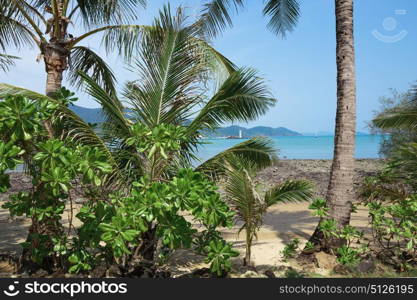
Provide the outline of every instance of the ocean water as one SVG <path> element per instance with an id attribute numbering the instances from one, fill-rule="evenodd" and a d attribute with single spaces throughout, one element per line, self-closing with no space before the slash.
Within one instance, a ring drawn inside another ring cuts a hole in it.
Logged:
<path id="1" fill-rule="evenodd" d="M 316 137 L 312 136 L 291 136 L 289 137 L 281 137 L 271 138 L 277 150 L 280 159 L 333 159 L 333 150 L 334 136 L 320 136 Z M 199 149 L 197 156 L 202 162 L 233 146 L 244 141 L 244 139 L 205 139 Z M 382 140 L 382 136 L 378 135 L 361 135 L 356 137 L 356 149 L 355 158 L 380 158 L 378 153 L 380 144 Z M 21 171 L 24 169 L 19 165 L 15 171 Z M 192 164 L 199 165 L 198 160 Z"/>
<path id="2" fill-rule="evenodd" d="M 334 136 L 320 136 L 316 137 L 312 136 L 290 136 L 288 137 L 279 137 L 271 138 L 277 150 L 279 158 L 284 159 L 333 159 Z M 356 137 L 356 149 L 355 158 L 378 158 L 380 157 L 378 153 L 382 136 L 378 135 L 361 135 Z M 229 148 L 245 140 L 233 139 L 208 139 L 203 140 L 205 144 L 201 146 L 198 153 L 198 157 L 203 161 L 204 161 L 228 148 Z"/>

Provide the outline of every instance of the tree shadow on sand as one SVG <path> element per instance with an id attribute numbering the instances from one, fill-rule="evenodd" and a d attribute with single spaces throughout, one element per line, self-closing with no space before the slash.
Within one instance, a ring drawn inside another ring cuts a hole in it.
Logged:
<path id="1" fill-rule="evenodd" d="M 291 239 L 296 238 L 300 238 L 309 239 L 315 228 L 319 220 L 317 217 L 311 216 L 310 211 L 297 211 L 293 212 L 287 211 L 276 211 L 272 212 L 268 212 L 264 218 L 264 226 L 266 226 L 277 233 L 277 236 L 281 239 L 284 244 L 288 243 Z"/>
<path id="2" fill-rule="evenodd" d="M 305 210 L 307 211 L 278 211 L 268 212 L 264 218 L 264 226 L 276 232 L 278 237 L 286 244 L 294 238 L 301 238 L 308 240 L 318 224 L 319 218 L 311 215 L 311 211 Z M 372 232 L 368 224 L 367 214 L 360 215 L 356 214 L 352 214 L 351 225 L 359 230 L 364 232 L 366 236 Z M 360 209 L 364 211 L 364 208 Z"/>

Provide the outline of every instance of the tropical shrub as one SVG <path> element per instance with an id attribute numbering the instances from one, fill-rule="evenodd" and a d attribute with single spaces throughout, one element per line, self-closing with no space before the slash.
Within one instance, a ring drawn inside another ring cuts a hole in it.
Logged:
<path id="1" fill-rule="evenodd" d="M 0 104 L 1 125 L 0 132 L 2 140 L 0 148 L 3 153 L 1 165 L 2 192 L 8 187 L 8 175 L 3 173 L 7 169 L 13 169 L 20 163 L 24 163 L 32 180 L 32 189 L 12 195 L 7 203 L 3 207 L 9 209 L 12 216 L 24 216 L 31 219 L 31 225 L 26 242 L 22 244 L 25 254 L 39 265 L 43 265 L 46 258 L 51 263 L 64 263 L 61 259 L 57 262 L 56 258 L 60 256 L 69 234 L 65 235 L 61 220 L 67 200 L 72 201 L 70 191 L 76 179 L 80 179 L 82 184 L 100 186 L 102 182 L 102 176 L 110 172 L 112 167 L 106 162 L 106 157 L 97 148 L 76 144 L 69 140 L 49 139 L 48 134 L 44 126 L 44 121 L 50 119 L 54 114 L 59 104 L 35 101 L 19 96 L 11 96 L 5 98 Z"/>
<path id="2" fill-rule="evenodd" d="M 10 210 L 11 215 L 25 216 L 31 219 L 32 223 L 27 240 L 23 245 L 25 252 L 37 264 L 45 266 L 45 262 L 59 263 L 61 267 L 69 267 L 70 272 L 79 272 L 89 270 L 104 259 L 109 264 L 116 262 L 121 264 L 148 253 L 152 255 L 144 258 L 152 259 L 159 245 L 161 249 L 189 248 L 198 244 L 201 249 L 200 253 L 205 254 L 213 272 L 219 275 L 230 270 L 230 258 L 238 254 L 220 236 L 215 228 L 231 226 L 233 213 L 221 199 L 215 184 L 201 174 L 190 169 L 178 169 L 175 176 L 170 176 L 170 161 L 185 140 L 184 128 L 177 126 L 161 124 L 151 130 L 139 124 L 132 125 L 133 137 L 126 142 L 145 157 L 148 163 L 145 174 L 132 184 L 129 192 L 115 191 L 110 197 L 92 198 L 81 209 L 76 217 L 83 223 L 74 236 L 70 236 L 71 225 L 66 235 L 61 220 L 66 201 L 72 201 L 70 191 L 76 179 L 88 190 L 95 186 L 100 187 L 103 183 L 104 175 L 111 172 L 111 166 L 107 162 L 107 157 L 98 148 L 74 143 L 70 140 L 47 139 L 47 133 L 42 123 L 46 119 L 51 118 L 57 105 L 52 106 L 17 96 L 5 98 L 0 104 L 0 112 L 11 121 L 2 123 L 1 131 L 3 140 L 0 144 L 1 191 L 5 192 L 9 186 L 8 176 L 5 172 L 24 162 L 27 166 L 34 186 L 32 190 L 12 195 L 4 207 Z M 202 233 L 197 232 L 183 214 L 184 210 L 189 212 L 194 220 L 202 225 Z M 149 233 L 153 234 L 149 240 Z"/>
<path id="3" fill-rule="evenodd" d="M 191 248 L 194 239 L 198 238 L 199 234 L 189 221 L 181 213 L 185 211 L 190 212 L 194 221 L 198 222 L 208 231 L 215 231 L 218 226 L 230 227 L 233 214 L 221 199 L 214 184 L 206 179 L 200 174 L 188 169 L 182 169 L 170 182 L 151 182 L 149 178 L 145 176 L 138 182 L 134 182 L 129 196 L 123 197 L 115 195 L 111 197 L 111 206 L 103 202 L 85 204 L 77 216 L 84 223 L 79 230 L 79 241 L 84 249 L 102 249 L 97 258 L 101 259 L 105 253 L 110 254 L 107 258 L 109 263 L 116 262 L 120 264 L 134 258 L 140 258 L 140 254 L 147 253 L 151 248 L 153 256 L 158 245 L 162 248 L 174 249 L 181 248 Z M 207 247 L 212 242 L 223 242 L 219 235 L 211 235 L 217 237 L 205 241 Z M 155 231 L 154 240 L 149 241 L 144 234 Z M 140 251 L 148 246 L 148 251 Z M 212 269 L 217 273 L 223 270 Z M 82 261 L 82 256 L 75 261 Z M 90 254 L 88 260 L 92 259 Z"/>
<path id="4" fill-rule="evenodd" d="M 201 174 L 190 169 L 179 169 L 175 176 L 167 178 L 164 172 L 175 152 L 179 150 L 184 137 L 183 128 L 163 124 L 151 129 L 138 124 L 132 126 L 137 137 L 129 139 L 127 143 L 134 146 L 147 158 L 149 163 L 146 169 L 146 174 L 133 183 L 127 197 L 118 193 L 111 196 L 111 205 L 103 201 L 93 201 L 85 205 L 77 216 L 84 223 L 79 230 L 78 248 L 83 249 L 72 255 L 72 261 L 74 265 L 70 270 L 76 272 L 82 270 L 90 269 L 94 262 L 104 258 L 110 263 L 126 264 L 135 259 L 141 258 L 154 261 L 158 246 L 161 253 L 179 248 L 190 248 L 195 244 L 199 245 L 200 253 L 207 255 L 207 260 L 211 265 L 211 270 L 219 275 L 230 269 L 230 257 L 234 256 L 236 252 L 221 238 L 215 228 L 232 226 L 233 213 L 221 199 L 215 184 Z M 185 218 L 183 212 L 189 212 L 194 222 L 202 224 L 202 233 L 198 232 L 190 221 Z M 86 249 L 94 249 L 94 253 Z"/>
<path id="5" fill-rule="evenodd" d="M 285 261 L 286 260 L 292 258 L 295 256 L 299 247 L 299 239 L 295 238 L 294 238 L 287 244 L 285 246 L 281 253 Z"/>
<path id="6" fill-rule="evenodd" d="M 403 271 L 407 270 L 413 265 L 417 263 L 417 199 L 417 180 L 415 174 L 415 165 L 417 161 L 417 144 L 414 143 L 405 145 L 395 152 L 394 156 L 389 162 L 383 171 L 376 176 L 368 178 L 365 182 L 363 188 L 363 195 L 369 211 L 370 222 L 372 227 L 374 242 L 376 246 L 377 255 L 389 263 L 394 265 Z"/>

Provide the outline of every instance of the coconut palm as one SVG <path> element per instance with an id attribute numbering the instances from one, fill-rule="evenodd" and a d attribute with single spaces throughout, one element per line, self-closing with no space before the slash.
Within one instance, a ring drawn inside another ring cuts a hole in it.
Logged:
<path id="1" fill-rule="evenodd" d="M 225 178 L 225 185 L 226 199 L 236 212 L 237 221 L 241 222 L 240 232 L 245 229 L 246 243 L 246 251 L 244 261 L 244 265 L 250 265 L 251 261 L 251 249 L 254 239 L 257 238 L 257 233 L 263 222 L 264 215 L 269 207 L 276 204 L 281 203 L 307 201 L 311 199 L 313 195 L 313 190 L 312 186 L 309 182 L 302 180 L 289 180 L 275 186 L 267 191 L 263 197 L 257 192 L 257 185 L 255 181 L 256 172 L 260 170 L 259 165 L 252 161 L 251 162 L 239 155 L 232 155 L 227 158 Z"/>
<path id="2" fill-rule="evenodd" d="M 337 106 L 334 145 L 334 156 L 331 168 L 330 180 L 326 199 L 329 210 L 329 218 L 334 219 L 340 227 L 344 226 L 349 224 L 352 210 L 352 203 L 355 197 L 353 187 L 354 187 L 355 147 L 356 117 L 356 88 L 354 38 L 353 23 L 353 0 L 335 0 L 336 7 L 335 12 L 336 17 L 337 57 Z M 334 239 L 328 246 L 334 248 L 338 247 L 346 241 L 339 239 Z"/>
<path id="3" fill-rule="evenodd" d="M 140 30 L 140 26 L 125 25 L 125 22 L 133 21 L 136 16 L 136 10 L 145 5 L 146 0 L 117 0 L 105 1 L 93 0 L 89 1 L 73 0 L 0 0 L 0 48 L 13 47 L 37 47 L 40 52 L 38 59 L 44 61 L 47 75 L 46 94 L 50 96 L 61 87 L 64 71 L 68 70 L 68 79 L 75 84 L 79 83 L 75 71 L 79 69 L 89 73 L 96 80 L 102 83 L 108 88 L 114 88 L 115 77 L 107 64 L 91 49 L 82 45 L 86 38 L 102 33 L 103 44 L 109 52 L 116 47 L 120 52 L 127 51 L 132 42 L 127 40 L 127 36 L 134 37 Z M 75 32 L 84 32 L 76 36 Z"/>
<path id="4" fill-rule="evenodd" d="M 139 123 L 151 129 L 164 123 L 186 127 L 187 142 L 183 144 L 180 156 L 170 160 L 172 164 L 189 165 L 196 158 L 195 153 L 200 143 L 199 137 L 206 132 L 214 129 L 224 122 L 253 120 L 267 111 L 275 102 L 261 78 L 259 78 L 254 70 L 245 68 L 230 70 L 226 79 L 221 80 L 211 57 L 201 45 L 201 41 L 198 37 L 200 27 L 196 24 L 188 25 L 181 9 L 172 17 L 169 7 L 165 7 L 152 26 L 153 29 L 144 34 L 139 51 L 140 55 L 131 65 L 132 70 L 136 72 L 139 78 L 126 84 L 123 95 L 123 101 L 114 93 L 107 91 L 92 78 L 84 73 L 80 73 L 86 85 L 86 90 L 102 107 L 107 118 L 102 127 L 119 160 L 120 168 L 124 169 L 131 180 L 143 174 L 142 166 L 146 165 L 143 158 L 124 142 L 133 136 L 132 125 Z M 215 158 L 216 162 L 231 152 L 245 153 L 257 160 L 270 160 L 272 147 L 258 138 L 235 147 Z M 209 170 L 214 160 L 210 160 L 197 168 L 202 171 Z M 206 91 L 215 83 L 220 83 L 211 95 Z"/>

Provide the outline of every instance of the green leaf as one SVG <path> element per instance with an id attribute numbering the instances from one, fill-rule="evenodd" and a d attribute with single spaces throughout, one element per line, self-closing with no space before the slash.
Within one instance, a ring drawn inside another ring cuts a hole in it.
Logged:
<path id="1" fill-rule="evenodd" d="M 106 232 L 105 232 L 101 235 L 101 239 L 106 242 L 112 241 L 114 237 L 112 232 L 108 231 Z"/>
<path id="2" fill-rule="evenodd" d="M 68 261 L 72 264 L 77 264 L 79 261 L 79 259 L 77 255 L 75 254 L 73 254 L 69 256 Z"/>
<path id="3" fill-rule="evenodd" d="M 131 230 L 133 229 L 129 230 L 128 230 L 121 233 L 123 237 L 126 241 L 133 241 L 139 234 L 140 233 L 136 230 Z"/>
<path id="4" fill-rule="evenodd" d="M 115 231 L 115 229 L 112 225 L 104 223 L 100 223 L 102 224 L 99 224 L 99 229 L 103 231 Z"/>

